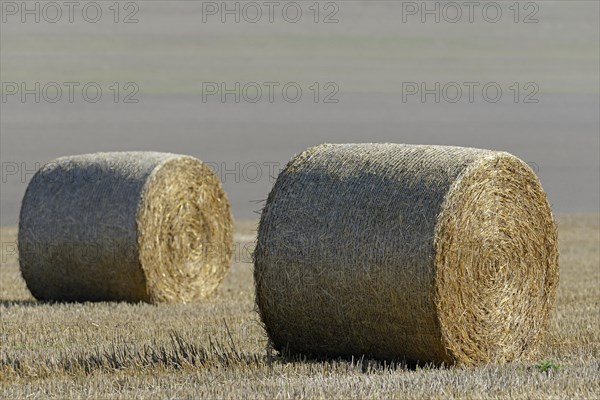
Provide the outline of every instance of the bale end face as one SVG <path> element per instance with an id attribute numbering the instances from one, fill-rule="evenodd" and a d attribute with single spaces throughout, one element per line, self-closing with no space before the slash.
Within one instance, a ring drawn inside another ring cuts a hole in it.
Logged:
<path id="1" fill-rule="evenodd" d="M 497 362 L 528 359 L 535 357 L 547 326 L 559 279 L 557 229 L 545 194 L 538 179 L 527 164 L 507 153 L 499 153 L 493 156 L 485 158 L 471 165 L 449 191 L 438 219 L 435 238 L 435 302 L 444 345 L 451 361 L 469 364 L 492 361 Z"/>
<path id="2" fill-rule="evenodd" d="M 206 298 L 214 292 L 228 271 L 233 249 L 233 231 L 229 202 L 218 178 L 208 166 L 189 156 L 163 163 L 149 179 L 137 215 L 139 257 L 146 279 L 150 302 L 190 302 Z"/>

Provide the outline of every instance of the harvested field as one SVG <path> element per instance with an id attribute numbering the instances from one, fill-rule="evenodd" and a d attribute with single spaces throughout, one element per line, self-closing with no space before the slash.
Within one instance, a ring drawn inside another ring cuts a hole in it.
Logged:
<path id="1" fill-rule="evenodd" d="M 2 260 L 0 274 L 0 398 L 48 398 L 197 398 L 201 397 L 252 398 L 372 398 L 376 397 L 475 398 L 517 397 L 524 398 L 595 398 L 600 396 L 600 336 L 599 313 L 600 215 L 557 215 L 561 257 L 560 281 L 556 302 L 540 358 L 532 362 L 501 365 L 484 365 L 474 368 L 412 368 L 402 365 L 387 365 L 369 360 L 331 360 L 327 362 L 281 358 L 278 354 L 266 352 L 267 340 L 254 307 L 251 254 L 257 222 L 238 223 L 235 236 L 234 265 L 212 299 L 202 304 L 140 304 L 117 303 L 39 304 L 32 298 L 19 274 L 15 243 L 16 228 L 2 228 Z"/>

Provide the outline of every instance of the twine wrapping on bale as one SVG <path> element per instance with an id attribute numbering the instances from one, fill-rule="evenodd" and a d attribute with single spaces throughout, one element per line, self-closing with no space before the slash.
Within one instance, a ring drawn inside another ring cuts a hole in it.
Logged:
<path id="1" fill-rule="evenodd" d="M 39 300 L 72 301 L 98 301 L 109 300 L 157 302 L 189 302 L 207 297 L 213 292 L 228 271 L 232 248 L 232 220 L 228 200 L 218 177 L 203 162 L 188 156 L 151 152 L 115 152 L 90 154 L 59 158 L 47 164 L 37 172 L 28 186 L 21 207 L 18 242 L 21 272 L 32 294 Z"/>
<path id="2" fill-rule="evenodd" d="M 458 363 L 502 362 L 528 358 L 535 354 L 546 326 L 558 283 L 557 231 L 546 196 L 536 176 L 527 164 L 508 153 L 457 147 L 391 144 L 326 144 L 309 149 L 292 159 L 277 179 L 261 216 L 255 258 L 256 303 L 268 335 L 276 350 L 319 357 L 367 355 L 374 358 L 451 364 Z"/>

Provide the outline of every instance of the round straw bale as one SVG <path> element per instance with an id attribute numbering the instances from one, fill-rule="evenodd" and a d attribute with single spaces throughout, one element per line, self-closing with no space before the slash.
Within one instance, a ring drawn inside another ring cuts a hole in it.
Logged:
<path id="1" fill-rule="evenodd" d="M 90 154 L 58 158 L 39 170 L 28 185 L 21 207 L 18 239 L 19 257 L 21 272 L 33 296 L 40 300 L 71 301 L 102 301 L 189 302 L 206 297 L 213 292 L 228 271 L 232 247 L 232 220 L 228 200 L 217 176 L 203 162 L 188 156 L 151 152 L 115 152 Z"/>
<path id="2" fill-rule="evenodd" d="M 388 144 L 327 144 L 311 148 L 292 159 L 279 176 L 268 198 L 260 220 L 255 258 L 256 301 L 264 326 L 275 349 L 290 353 L 321 357 L 366 355 L 374 358 L 451 364 L 460 363 L 500 362 L 531 357 L 535 353 L 546 326 L 558 282 L 557 231 L 546 196 L 536 176 L 526 163 L 507 153 L 458 147 Z"/>

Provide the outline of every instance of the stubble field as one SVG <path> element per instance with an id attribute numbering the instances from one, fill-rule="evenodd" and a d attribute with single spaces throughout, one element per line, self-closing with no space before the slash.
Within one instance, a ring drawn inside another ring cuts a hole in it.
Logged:
<path id="1" fill-rule="evenodd" d="M 229 274 L 211 300 L 201 304 L 161 305 L 115 303 L 41 304 L 32 298 L 20 276 L 17 256 L 14 252 L 16 228 L 2 228 L 2 263 L 0 269 L 0 398 L 116 398 L 405 398 L 600 398 L 600 215 L 588 215 L 559 215 L 559 225 L 561 278 L 556 305 L 541 353 L 536 360 L 505 365 L 484 365 L 476 368 L 456 367 L 424 367 L 410 368 L 405 365 L 388 365 L 367 359 L 325 361 L 286 359 L 267 351 L 267 340 L 254 307 L 254 295 L 250 251 L 254 239 L 256 222 L 237 223 L 235 261 Z"/>

